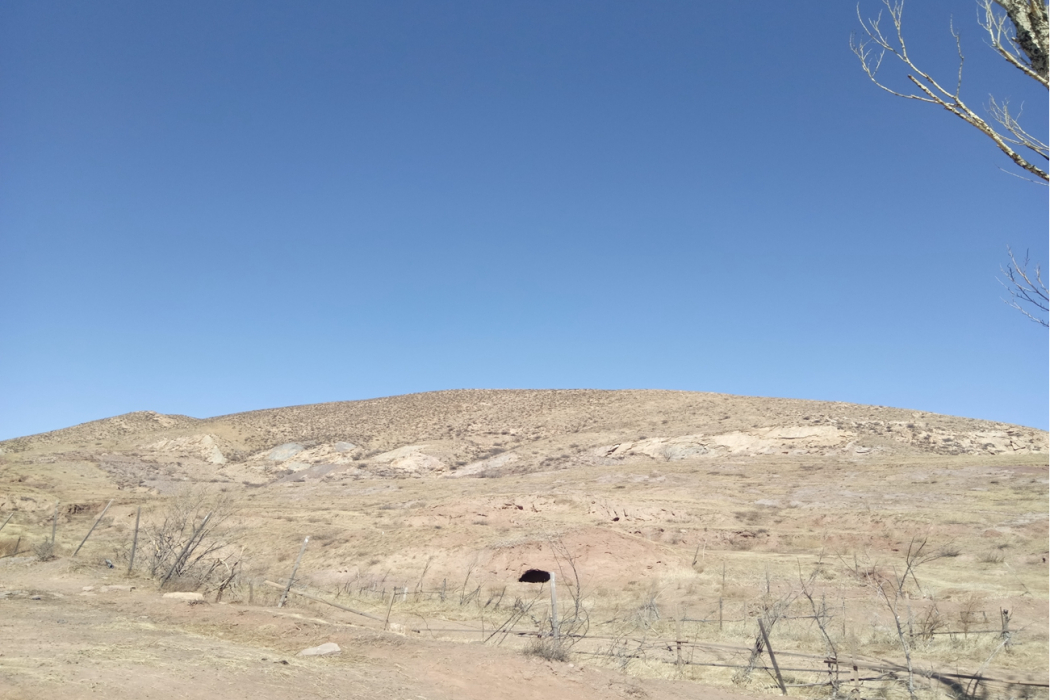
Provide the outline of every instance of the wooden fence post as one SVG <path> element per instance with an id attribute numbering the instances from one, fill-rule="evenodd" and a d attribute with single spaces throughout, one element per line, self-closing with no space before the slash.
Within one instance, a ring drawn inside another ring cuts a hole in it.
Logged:
<path id="1" fill-rule="evenodd" d="M 775 672 L 778 683 L 783 695 L 787 695 L 787 690 L 780 671 L 763 622 L 761 617 L 758 622 L 762 638 L 765 644 L 770 660 Z"/>
<path id="2" fill-rule="evenodd" d="M 87 533 L 72 555 L 71 558 L 76 556 L 85 543 L 106 513 L 114 500 L 112 498 L 102 512 L 96 519 Z"/>
<path id="3" fill-rule="evenodd" d="M 0 524 L 0 530 L 2 530 L 6 524 L 10 521 L 14 514 L 12 511 L 4 521 L 3 524 Z"/>
<path id="4" fill-rule="evenodd" d="M 56 501 L 54 508 L 53 521 L 51 542 L 53 547 L 55 543 L 57 525 L 57 520 L 59 501 Z"/>
<path id="5" fill-rule="evenodd" d="M 137 511 L 132 544 L 129 560 L 128 575 L 130 576 L 132 572 L 137 546 L 137 541 L 138 537 L 141 512 L 141 504 Z"/>
<path id="6" fill-rule="evenodd" d="M 393 604 L 396 597 L 396 591 L 397 590 L 393 591 L 389 602 L 383 627 L 384 631 L 389 629 L 389 620 L 392 609 Z"/>
<path id="7" fill-rule="evenodd" d="M 723 630 L 723 600 L 725 593 L 726 565 L 724 558 L 723 560 L 720 595 L 719 600 L 719 628 L 720 634 Z"/>
<path id="8" fill-rule="evenodd" d="M 278 604 L 277 608 L 282 608 L 287 598 L 288 594 L 293 582 L 309 540 L 309 535 L 304 540 L 290 576 L 287 585 L 284 590 Z"/>

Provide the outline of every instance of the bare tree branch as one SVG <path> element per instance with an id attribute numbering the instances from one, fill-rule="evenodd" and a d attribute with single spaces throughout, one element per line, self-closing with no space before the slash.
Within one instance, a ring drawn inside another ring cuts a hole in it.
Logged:
<path id="1" fill-rule="evenodd" d="M 1050 328 L 1047 317 L 1050 299 L 1046 282 L 1043 278 L 1040 266 L 1036 266 L 1033 274 L 1028 271 L 1029 259 L 1027 252 L 1020 264 L 1009 246 L 1008 251 L 1011 262 L 1010 266 L 1000 268 L 1007 281 L 999 280 L 1010 296 L 1009 300 L 1004 299 L 1004 302 L 1041 326 Z M 1033 309 L 1034 313 L 1028 310 Z"/>
<path id="2" fill-rule="evenodd" d="M 1048 81 L 1046 49 L 1047 39 L 1045 34 L 1047 25 L 1046 7 L 1038 3 L 1019 0 L 984 0 L 978 0 L 978 6 L 985 16 L 977 22 L 988 32 L 991 45 L 1006 61 L 1046 87 L 1050 87 Z M 1006 14 L 996 12 L 993 5 L 998 5 L 1006 10 Z M 1044 36 L 1038 36 L 1041 28 Z M 1012 26 L 1007 26 L 1007 18 Z"/>
<path id="3" fill-rule="evenodd" d="M 995 119 L 999 123 L 1014 136 L 1013 140 L 1004 137 L 1004 140 L 1029 149 L 1033 151 L 1044 159 L 1050 160 L 1050 155 L 1047 144 L 1034 137 L 1022 128 L 1016 118 L 1010 114 L 1008 101 L 1004 101 L 1001 105 L 991 97 L 989 107 L 989 111 Z M 1019 117 L 1022 110 L 1018 110 Z"/>
<path id="4" fill-rule="evenodd" d="M 1047 87 L 1050 64 L 1050 27 L 1046 3 L 1039 0 L 994 0 L 997 5 L 1004 9 L 1013 27 L 1013 32 L 1006 30 L 1004 18 L 994 13 L 988 0 L 979 0 L 979 6 L 985 10 L 985 20 L 982 24 L 990 32 L 993 47 L 1012 64 Z M 1003 46 L 1002 37 L 1007 39 L 1007 44 Z M 1012 55 L 1013 59 L 1008 58 L 1007 54 Z"/>
<path id="5" fill-rule="evenodd" d="M 1047 171 L 1031 162 L 1011 146 L 1018 145 L 1034 151 L 1045 158 L 1046 145 L 1027 133 L 1009 113 L 1005 101 L 1001 107 L 992 100 L 991 114 L 1013 138 L 1003 135 L 967 105 L 961 95 L 963 66 L 965 61 L 959 33 L 951 26 L 951 33 L 956 43 L 959 65 L 955 90 L 946 89 L 928 73 L 919 68 L 910 57 L 903 33 L 903 1 L 882 0 L 893 26 L 892 37 L 888 37 L 881 27 L 883 11 L 874 19 L 864 20 L 857 7 L 858 18 L 868 39 L 859 41 L 851 36 L 851 48 L 860 61 L 862 68 L 872 82 L 885 91 L 902 98 L 938 105 L 970 124 L 993 141 L 999 150 L 1021 168 L 1045 181 L 1050 181 Z M 988 4 L 992 0 L 979 0 L 979 6 L 987 10 L 982 25 L 992 38 L 992 46 L 1009 61 L 1046 86 L 1046 7 L 1041 0 L 994 0 L 1007 11 L 1006 17 L 996 14 Z M 878 72 L 887 53 L 897 58 L 909 70 L 907 77 L 917 90 L 909 93 L 892 89 L 878 79 Z M 1004 25 L 1007 16 L 1014 22 L 1015 13 L 1021 23 L 1013 34 Z M 1024 14 L 1014 5 L 1037 8 Z"/>

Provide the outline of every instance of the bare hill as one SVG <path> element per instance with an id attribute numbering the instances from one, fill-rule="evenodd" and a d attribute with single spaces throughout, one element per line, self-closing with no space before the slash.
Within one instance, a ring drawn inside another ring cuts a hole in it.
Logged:
<path id="1" fill-rule="evenodd" d="M 203 419 L 139 412 L 0 443 L 0 449 L 8 453 L 66 451 L 106 452 L 110 464 L 122 461 L 112 455 L 132 455 L 141 464 L 178 462 L 181 466 L 238 465 L 247 470 L 244 478 L 267 481 L 292 476 L 333 478 L 340 473 L 386 476 L 486 476 L 568 468 L 581 464 L 657 463 L 693 459 L 732 459 L 780 455 L 869 459 L 927 455 L 1046 454 L 1047 434 L 1043 431 L 999 423 L 876 406 L 675 391 L 517 390 L 456 390 L 356 401 L 277 408 Z"/>
<path id="2" fill-rule="evenodd" d="M 792 693 L 816 698 L 847 691 L 860 697 L 910 698 L 899 621 L 908 617 L 907 648 L 922 676 L 920 697 L 1047 697 L 1048 433 L 1024 427 L 878 406 L 667 391 L 511 391 L 463 390 L 265 410 L 201 419 L 141 411 L 0 444 L 0 606 L 13 640 L 0 656 L 0 697 L 85 696 L 101 687 L 118 696 L 160 691 L 196 664 L 203 647 L 214 662 L 207 676 L 269 698 L 313 679 L 337 689 L 354 682 L 355 697 L 394 697 L 393 689 L 417 688 L 403 697 L 733 697 L 781 692 L 754 654 L 764 620 Z M 518 578 L 532 567 L 556 574 L 565 656 L 540 662 L 555 624 L 548 590 Z M 342 656 L 309 661 L 293 656 L 299 649 L 333 641 L 347 649 Z M 201 593 L 209 605 L 176 604 L 160 595 L 172 588 Z M 294 565 L 296 584 L 283 610 L 275 609 Z M 960 688 L 981 670 L 980 693 Z M 134 677 L 139 684 L 117 691 L 114 680 Z M 132 651 L 163 643 L 165 655 Z M 215 680 L 200 685 L 210 698 Z"/>

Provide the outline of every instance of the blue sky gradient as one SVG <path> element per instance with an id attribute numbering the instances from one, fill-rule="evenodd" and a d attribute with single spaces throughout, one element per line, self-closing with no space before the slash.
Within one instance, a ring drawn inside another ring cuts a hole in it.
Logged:
<path id="1" fill-rule="evenodd" d="M 996 278 L 1009 246 L 1047 262 L 1047 189 L 1003 173 L 1011 166 L 986 138 L 942 110 L 892 98 L 866 80 L 847 44 L 858 22 L 851 3 L 421 2 L 4 2 L 0 22 L 0 440 L 136 410 L 206 416 L 270 407 L 452 388 L 664 388 L 880 404 L 1048 427 L 1047 333 L 1006 306 Z M 949 18 L 962 30 L 967 57 L 964 93 L 976 107 L 991 93 L 1024 106 L 1026 123 L 1046 134 L 1047 94 L 985 47 L 972 2 L 933 0 L 908 4 L 906 29 L 918 61 L 950 82 L 956 68 Z M 902 86 L 902 72 L 887 63 L 886 79 Z"/>

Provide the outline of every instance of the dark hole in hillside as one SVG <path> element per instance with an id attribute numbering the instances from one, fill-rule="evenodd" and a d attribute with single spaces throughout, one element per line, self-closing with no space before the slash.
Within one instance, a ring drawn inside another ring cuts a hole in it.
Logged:
<path id="1" fill-rule="evenodd" d="M 543 570 L 533 569 L 529 569 L 521 575 L 521 576 L 518 580 L 519 582 L 534 583 L 539 583 L 548 582 L 550 579 L 550 573 Z"/>
<path id="2" fill-rule="evenodd" d="M 618 522 L 620 520 L 619 516 L 612 518 L 613 522 Z"/>

